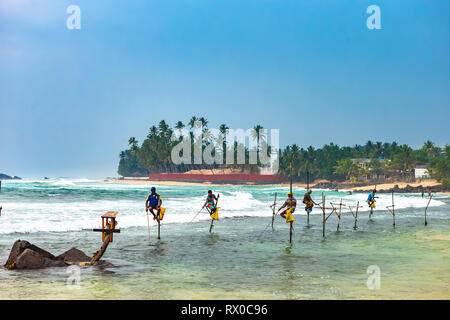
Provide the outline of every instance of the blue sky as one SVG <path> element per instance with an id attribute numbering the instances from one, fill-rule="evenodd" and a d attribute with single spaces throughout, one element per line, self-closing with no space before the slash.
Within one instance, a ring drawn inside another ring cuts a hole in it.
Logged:
<path id="1" fill-rule="evenodd" d="M 150 126 L 164 119 L 173 125 L 178 120 L 186 121 L 193 115 L 206 117 L 214 128 L 225 122 L 231 128 L 249 128 L 259 123 L 266 128 L 279 128 L 281 146 L 293 143 L 318 147 L 330 142 L 345 145 L 363 144 L 367 141 L 396 141 L 418 147 L 428 138 L 440 145 L 450 143 L 449 124 L 450 81 L 449 1 L 313 0 L 208 0 L 49 1 L 15 0 L 0 2 L 0 172 L 25 176 L 64 176 L 97 178 L 117 175 L 118 153 L 127 147 L 127 139 L 132 135 L 142 142 Z M 66 29 L 67 8 L 71 3 L 81 7 L 81 30 Z M 381 30 L 368 30 L 366 8 L 374 3 L 381 8 Z"/>

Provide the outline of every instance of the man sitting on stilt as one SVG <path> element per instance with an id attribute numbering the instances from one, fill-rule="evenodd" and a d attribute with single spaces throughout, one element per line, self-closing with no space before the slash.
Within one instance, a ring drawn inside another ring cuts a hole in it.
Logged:
<path id="1" fill-rule="evenodd" d="M 303 202 L 305 205 L 305 210 L 307 213 L 311 213 L 314 205 L 316 205 L 318 204 L 314 202 L 311 197 L 312 191 L 310 188 L 304 196 L 303 201 Z"/>
<path id="2" fill-rule="evenodd" d="M 148 196 L 145 203 L 146 207 L 146 212 L 151 211 L 149 212 L 153 215 L 153 219 L 159 221 L 160 219 L 160 214 L 162 201 L 161 196 L 157 193 L 156 192 L 156 188 L 152 186 L 151 191 L 151 192 Z M 152 210 L 156 210 L 157 212 L 156 213 Z"/>
<path id="3" fill-rule="evenodd" d="M 286 207 L 286 209 L 280 213 L 280 217 L 281 216 L 287 220 L 286 214 L 288 213 L 291 215 L 293 214 L 296 208 L 297 201 L 296 200 L 293 195 L 293 192 L 290 192 L 286 195 L 288 195 L 288 198 L 284 203 L 278 210 L 278 212 L 282 209 Z"/>
<path id="4" fill-rule="evenodd" d="M 208 190 L 208 194 L 205 202 L 202 208 L 206 207 L 210 215 L 211 215 L 216 211 L 217 207 L 217 202 L 220 195 L 219 195 L 216 197 L 212 192 L 212 190 Z"/>

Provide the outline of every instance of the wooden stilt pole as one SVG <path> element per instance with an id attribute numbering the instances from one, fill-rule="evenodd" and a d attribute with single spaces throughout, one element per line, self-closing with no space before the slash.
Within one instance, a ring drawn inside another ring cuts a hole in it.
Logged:
<path id="1" fill-rule="evenodd" d="M 395 228 L 395 211 L 394 206 L 395 208 L 394 201 L 394 194 L 392 191 L 392 204 L 393 205 L 385 207 L 387 208 L 387 209 L 391 214 L 393 218 L 393 225 Z"/>
<path id="2" fill-rule="evenodd" d="M 146 215 L 147 215 L 148 229 L 148 239 L 150 242 L 150 227 L 149 218 L 149 214 L 147 210 Z"/>
<path id="3" fill-rule="evenodd" d="M 349 208 L 355 220 L 354 226 L 353 229 L 356 230 L 357 228 L 357 223 L 359 208 L 363 206 L 361 206 L 359 205 L 359 201 L 358 201 L 356 206 L 355 207 L 348 205 Z M 353 208 L 356 208 L 355 213 L 353 212 Z"/>
<path id="4" fill-rule="evenodd" d="M 309 171 L 307 171 L 307 193 L 309 190 Z M 309 215 L 309 211 L 307 211 L 307 225 L 309 228 L 309 217 L 310 219 Z"/>
<path id="5" fill-rule="evenodd" d="M 394 193 L 392 190 L 392 208 L 393 222 L 393 226 L 395 226 L 395 210 L 394 197 Z"/>
<path id="6" fill-rule="evenodd" d="M 341 214 L 342 204 L 342 198 L 341 198 L 339 206 L 338 222 L 337 227 L 337 231 L 339 231 L 340 227 Z"/>
<path id="7" fill-rule="evenodd" d="M 332 207 L 333 211 L 332 212 L 334 211 L 338 217 L 337 231 L 339 231 L 340 227 L 341 214 L 342 212 L 342 207 L 347 205 L 342 203 L 342 199 L 341 197 L 340 203 L 330 203 Z M 338 209 L 333 206 L 335 205 L 339 205 L 339 210 L 337 213 L 336 209 Z M 331 216 L 331 213 L 330 214 Z"/>
<path id="8" fill-rule="evenodd" d="M 323 219 L 323 237 L 325 237 L 325 226 L 326 222 L 325 213 L 325 197 L 323 191 L 322 193 L 322 203 Z"/>
<path id="9" fill-rule="evenodd" d="M 430 203 L 432 198 L 432 193 L 429 197 L 427 205 L 425 209 L 425 225 L 426 227 L 428 223 L 427 222 L 427 209 Z"/>
<path id="10" fill-rule="evenodd" d="M 292 198 L 293 198 L 292 189 L 292 178 L 293 180 L 292 173 L 292 160 L 291 158 L 290 165 L 290 193 Z M 293 222 L 291 220 L 290 225 L 290 243 L 292 243 L 293 226 Z M 293 212 L 290 213 L 293 214 Z"/>
<path id="11" fill-rule="evenodd" d="M 159 213 L 157 218 L 158 226 L 158 240 L 160 240 L 160 220 Z"/>
<path id="12" fill-rule="evenodd" d="M 321 205 L 318 206 L 322 208 L 323 216 L 323 237 L 325 237 L 326 222 L 330 216 L 334 213 L 338 214 L 337 213 L 336 208 L 334 208 L 333 203 L 330 202 L 330 203 L 332 207 L 327 209 L 331 209 L 331 212 L 326 217 L 326 210 L 325 197 L 322 191 L 322 201 Z"/>
<path id="13" fill-rule="evenodd" d="M 290 240 L 289 240 L 292 245 L 292 241 L 293 229 L 293 223 L 291 220 L 290 225 Z"/>

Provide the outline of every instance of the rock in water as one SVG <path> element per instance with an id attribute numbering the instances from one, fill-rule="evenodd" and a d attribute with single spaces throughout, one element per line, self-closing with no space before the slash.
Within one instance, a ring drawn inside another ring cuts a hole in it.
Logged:
<path id="1" fill-rule="evenodd" d="M 27 241 L 17 240 L 14 244 L 7 261 L 4 266 L 8 269 L 38 269 L 47 267 L 58 266 L 64 266 L 67 264 L 62 260 L 58 260 L 55 256 L 48 252 L 32 244 Z"/>
<path id="2" fill-rule="evenodd" d="M 56 257 L 56 258 L 67 263 L 72 263 L 89 262 L 91 259 L 91 257 L 87 256 L 84 252 L 78 249 L 74 248 L 73 248 Z"/>

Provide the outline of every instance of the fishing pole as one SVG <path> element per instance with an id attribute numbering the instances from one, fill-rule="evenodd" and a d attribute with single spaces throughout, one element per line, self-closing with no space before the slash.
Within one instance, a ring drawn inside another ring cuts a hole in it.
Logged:
<path id="1" fill-rule="evenodd" d="M 273 205 L 272 205 L 268 207 L 271 207 L 273 212 L 272 213 L 272 219 L 271 223 L 272 227 L 272 232 L 274 229 L 274 227 L 273 226 L 276 213 L 276 206 L 277 192 L 275 192 L 275 196 Z"/>
<path id="2" fill-rule="evenodd" d="M 201 214 L 200 213 L 204 208 L 203 206 L 196 214 L 193 218 L 189 223 L 192 223 L 194 219 L 199 215 L 197 214 Z"/>

